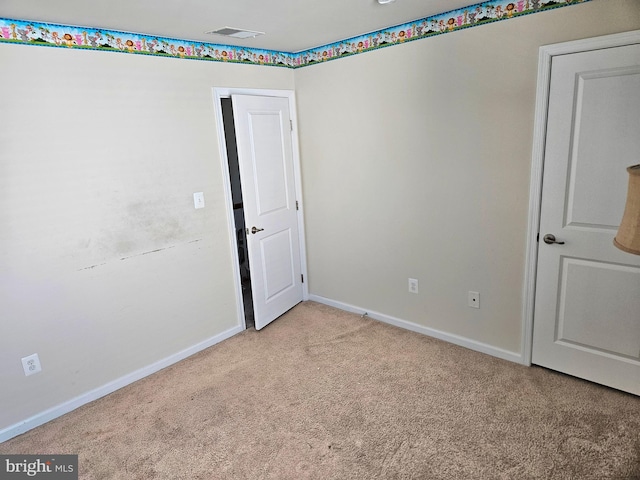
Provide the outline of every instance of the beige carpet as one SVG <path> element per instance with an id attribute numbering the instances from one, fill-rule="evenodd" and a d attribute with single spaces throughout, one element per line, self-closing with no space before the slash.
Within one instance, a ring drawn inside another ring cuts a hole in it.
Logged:
<path id="1" fill-rule="evenodd" d="M 535 479 L 640 479 L 640 398 L 536 367 L 527 368 L 308 301 L 303 303 L 260 332 L 248 330 L 186 360 L 1 445 L 0 453 L 79 453 L 80 479 Z"/>

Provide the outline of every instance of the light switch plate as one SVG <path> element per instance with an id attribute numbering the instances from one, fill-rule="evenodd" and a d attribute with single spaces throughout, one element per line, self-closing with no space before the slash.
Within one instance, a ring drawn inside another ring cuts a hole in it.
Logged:
<path id="1" fill-rule="evenodd" d="M 198 193 L 194 193 L 194 205 L 196 209 L 204 208 L 205 206 L 204 196 L 203 192 L 196 192 Z"/>

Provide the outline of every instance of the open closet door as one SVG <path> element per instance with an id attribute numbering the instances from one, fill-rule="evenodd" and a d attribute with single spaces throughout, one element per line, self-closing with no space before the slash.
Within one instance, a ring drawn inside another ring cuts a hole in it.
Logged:
<path id="1" fill-rule="evenodd" d="M 232 99 L 244 208 L 255 322 L 255 328 L 259 330 L 303 300 L 300 248 L 296 204 L 292 138 L 288 99 L 283 97 L 268 97 L 244 95 L 232 95 Z"/>

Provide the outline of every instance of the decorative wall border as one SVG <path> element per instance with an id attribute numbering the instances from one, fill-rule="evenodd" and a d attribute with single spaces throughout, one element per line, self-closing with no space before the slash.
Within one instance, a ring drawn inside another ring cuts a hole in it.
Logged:
<path id="1" fill-rule="evenodd" d="M 347 39 L 323 46 L 296 53 L 294 59 L 295 67 L 301 67 L 324 62 L 389 46 L 396 45 L 500 21 L 516 18 L 522 16 L 587 2 L 592 0 L 498 0 L 494 1 L 486 1 L 385 29 Z"/>
<path id="2" fill-rule="evenodd" d="M 0 18 L 0 43 L 10 43 L 89 50 L 94 50 L 189 59 L 290 67 L 294 66 L 293 55 L 289 53 L 267 50 L 185 40 L 112 30 Z"/>
<path id="3" fill-rule="evenodd" d="M 0 43 L 9 43 L 103 51 L 244 64 L 277 66 L 288 68 L 298 68 L 395 45 L 518 17 L 587 2 L 592 0 L 498 0 L 483 2 L 418 20 L 295 53 L 277 51 L 193 41 L 111 30 L 0 18 Z"/>

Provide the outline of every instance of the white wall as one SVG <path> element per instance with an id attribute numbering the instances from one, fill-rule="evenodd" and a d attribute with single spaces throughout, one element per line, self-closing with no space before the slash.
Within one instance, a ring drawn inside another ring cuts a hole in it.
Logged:
<path id="1" fill-rule="evenodd" d="M 636 0 L 599 0 L 392 47 L 299 70 L 295 74 L 299 118 L 310 293 L 325 298 L 433 329 L 519 355 L 521 348 L 522 298 L 538 50 L 542 45 L 640 28 L 640 3 Z M 481 310 L 467 308 L 467 291 L 481 292 Z M 408 293 L 407 277 L 420 279 L 420 294 Z"/>
<path id="2" fill-rule="evenodd" d="M 283 89 L 293 89 L 293 71 L 279 68 L 187 61 L 142 56 L 0 44 L 0 56 L 0 330 L 0 432 L 10 426 L 238 326 L 227 218 L 212 93 L 213 86 Z M 38 352 L 44 372 L 25 378 L 20 358 Z M 206 209 L 194 210 L 193 192 L 205 193 Z"/>

